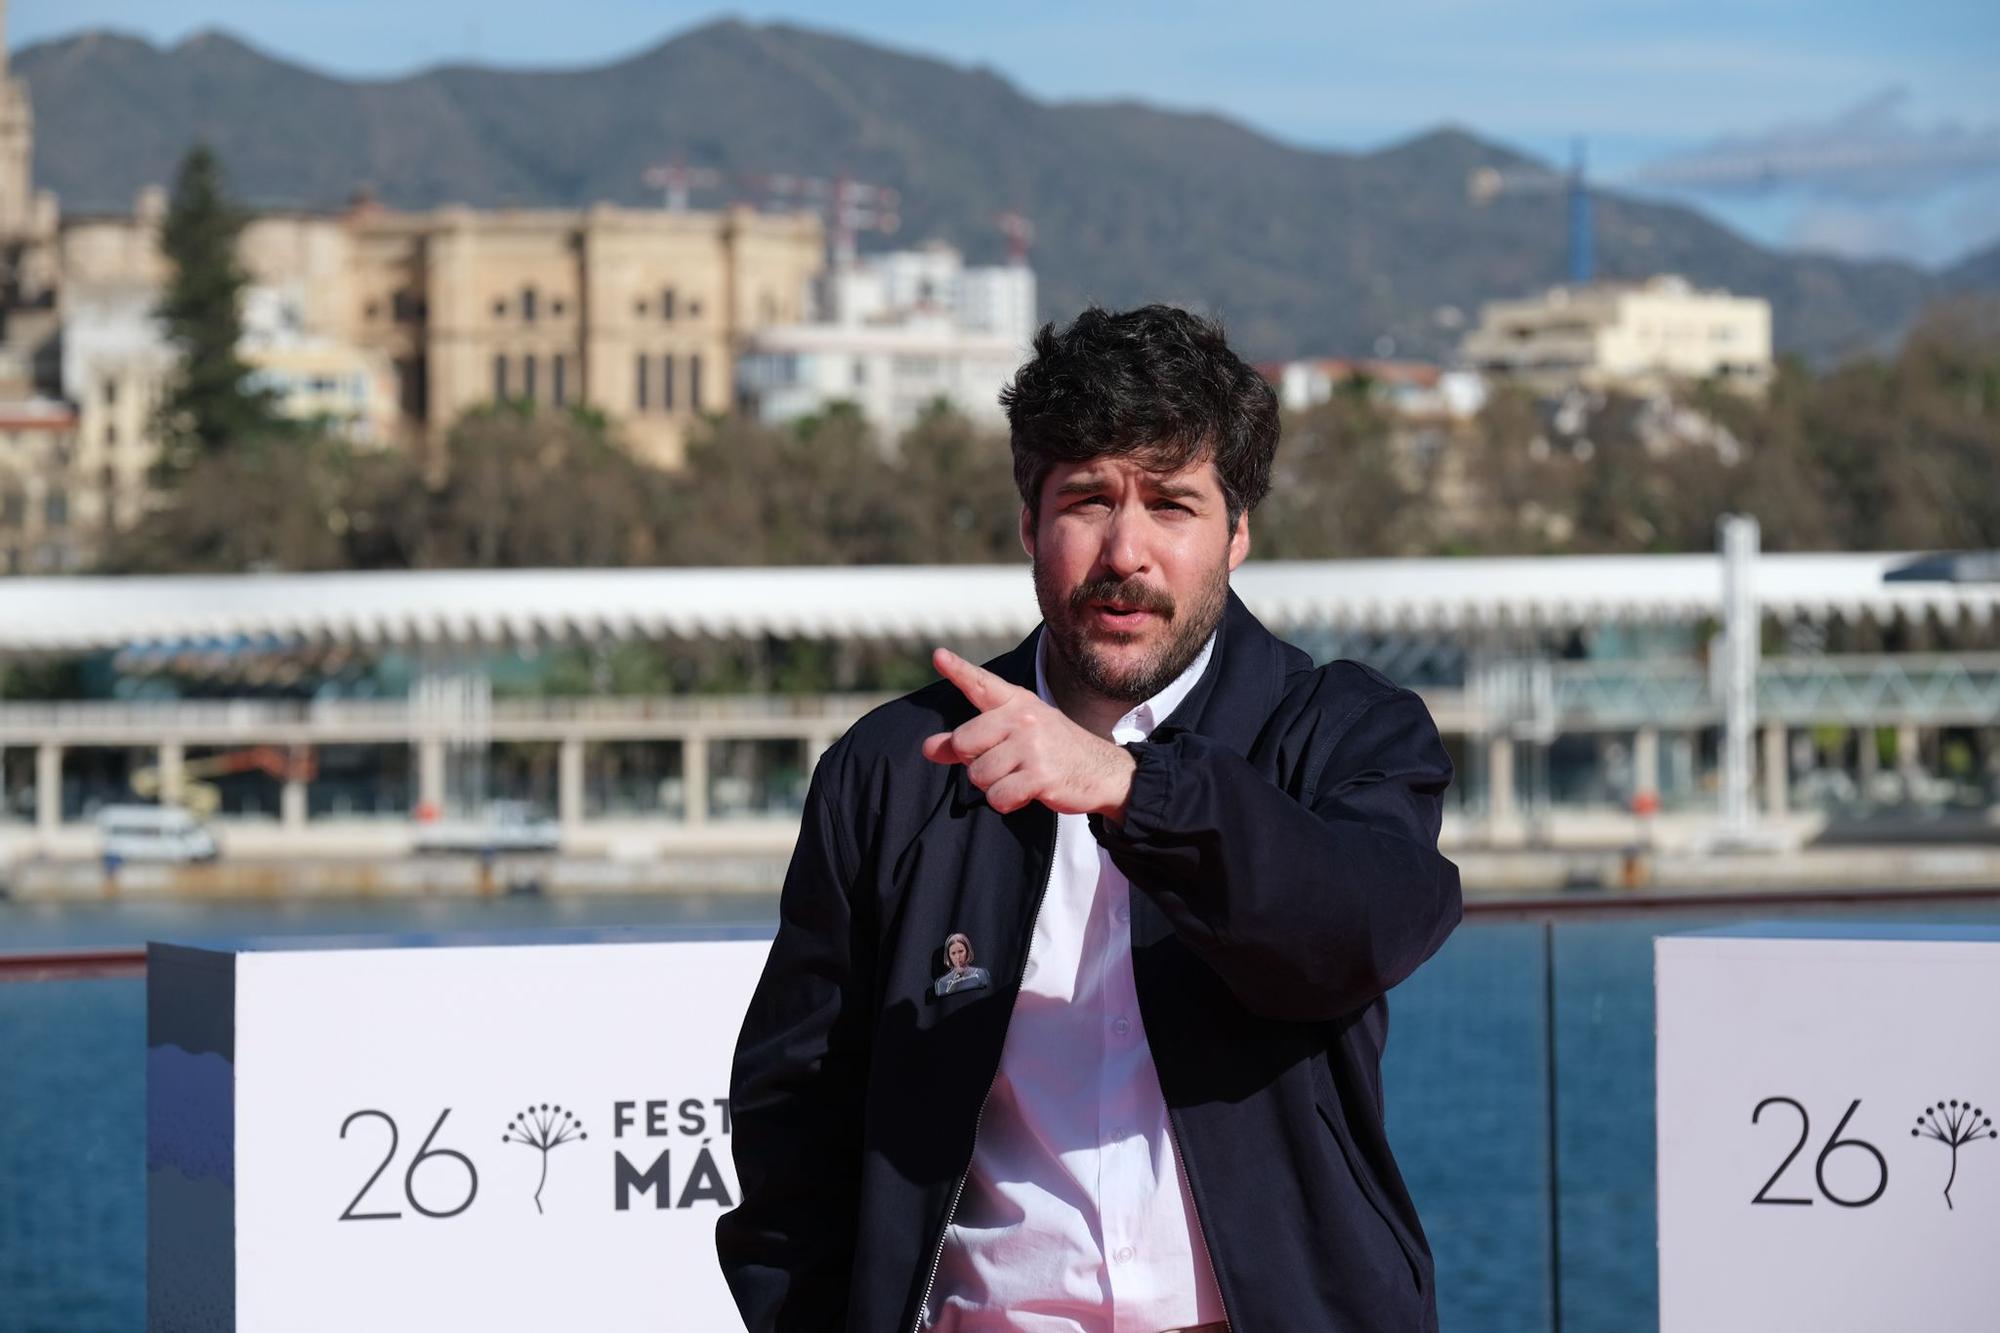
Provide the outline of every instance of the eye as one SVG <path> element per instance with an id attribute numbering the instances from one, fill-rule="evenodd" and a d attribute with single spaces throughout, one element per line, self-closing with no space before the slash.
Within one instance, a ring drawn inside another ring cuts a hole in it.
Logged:
<path id="1" fill-rule="evenodd" d="M 1081 508 L 1093 504 L 1101 504 L 1108 508 L 1110 503 L 1104 495 L 1091 495 L 1083 498 L 1076 503 L 1072 508 Z"/>
<path id="2" fill-rule="evenodd" d="M 1155 503 L 1154 508 L 1177 511 L 1184 514 L 1191 514 L 1192 510 L 1179 502 L 1162 500 Z"/>

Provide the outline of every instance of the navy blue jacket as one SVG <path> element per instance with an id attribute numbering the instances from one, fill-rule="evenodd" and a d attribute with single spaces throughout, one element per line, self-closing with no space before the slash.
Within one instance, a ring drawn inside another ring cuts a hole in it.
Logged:
<path id="1" fill-rule="evenodd" d="M 1450 763 L 1421 699 L 1366 666 L 1343 660 L 1316 669 L 1307 654 L 1270 634 L 1231 593 L 1215 652 L 1195 688 L 1134 752 L 1137 766 L 1123 826 L 1092 816 L 1089 827 L 1132 883 L 1132 960 L 1143 1025 L 1233 1333 L 1414 1333 L 1437 1328 L 1430 1249 L 1384 1136 L 1379 1064 L 1388 1029 L 1385 994 L 1437 950 L 1462 915 L 1458 869 L 1435 848 Z M 916 1327 L 998 1063 L 1050 864 L 1056 816 L 1038 803 L 1001 816 L 964 772 L 923 758 L 921 739 L 969 720 L 973 706 L 943 680 L 868 713 L 817 764 L 782 897 L 778 934 L 742 1026 L 732 1076 L 733 1146 L 743 1200 L 717 1224 L 720 1262 L 751 1333 L 895 1333 Z M 936 996 L 945 936 L 967 933 L 993 985 Z M 1032 690 L 1037 631 L 987 667 Z"/>

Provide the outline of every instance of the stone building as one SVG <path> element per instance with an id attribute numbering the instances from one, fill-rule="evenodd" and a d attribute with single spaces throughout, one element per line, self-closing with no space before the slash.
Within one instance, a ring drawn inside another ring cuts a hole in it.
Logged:
<path id="1" fill-rule="evenodd" d="M 1485 304 L 1479 325 L 1465 337 L 1460 355 L 1468 366 L 1495 378 L 1522 383 L 1537 393 L 1553 396 L 1574 388 L 1654 392 L 1687 381 L 1713 378 L 1732 388 L 1758 394 L 1768 383 L 1773 366 L 1771 307 L 1764 299 L 1696 289 L 1683 278 L 1661 275 L 1641 283 L 1605 282 L 1552 288 L 1539 297 Z"/>
<path id="2" fill-rule="evenodd" d="M 464 412 L 502 397 L 600 410 L 635 456 L 661 467 L 678 466 L 693 424 L 732 405 L 737 360 L 755 329 L 803 320 L 825 254 L 817 215 L 620 208 L 395 211 L 363 200 L 341 214 L 261 213 L 247 224 L 238 249 L 247 281 L 241 354 L 259 383 L 276 391 L 281 411 L 322 421 L 360 444 L 432 450 Z M 169 273 L 158 239 L 168 197 L 157 185 L 142 190 L 127 214 L 61 217 L 54 195 L 32 188 L 33 120 L 26 90 L 7 76 L 4 0 L 0 0 L 0 421 L 0 569 L 70 568 L 88 561 L 103 536 L 143 513 L 158 442 L 154 419 L 175 360 L 154 313 Z"/>
<path id="3" fill-rule="evenodd" d="M 93 535 L 87 515 L 78 512 L 77 497 L 90 489 L 90 480 L 78 457 L 76 415 L 66 404 L 7 392 L 0 383 L 0 574 L 65 572 L 82 566 L 91 550 Z"/>
<path id="4" fill-rule="evenodd" d="M 265 214 L 246 226 L 239 248 L 249 282 L 244 357 L 273 387 L 306 386 L 293 410 L 316 413 L 325 401 L 317 382 L 335 374 L 362 378 L 367 406 L 356 413 L 358 440 L 415 447 L 439 443 L 463 412 L 496 399 L 530 398 L 555 406 L 588 406 L 605 412 L 634 454 L 661 467 L 680 463 L 688 429 L 702 413 L 728 409 L 735 359 L 752 329 L 799 319 L 824 256 L 819 222 L 811 216 L 616 208 L 479 211 L 460 207 L 405 213 L 363 203 L 341 215 Z M 154 400 L 167 366 L 145 333 L 166 268 L 154 244 L 159 200 L 149 193 L 128 219 L 82 219 L 61 231 L 66 392 L 83 406 L 85 435 L 120 430 L 98 406 L 119 399 Z"/>

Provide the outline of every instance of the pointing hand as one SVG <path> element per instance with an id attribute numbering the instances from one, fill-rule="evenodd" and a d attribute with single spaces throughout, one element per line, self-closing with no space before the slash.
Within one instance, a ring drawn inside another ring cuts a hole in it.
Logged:
<path id="1" fill-rule="evenodd" d="M 934 734 L 923 742 L 924 757 L 940 764 L 965 764 L 969 778 L 986 794 L 988 804 L 1002 814 L 1036 801 L 1059 813 L 1098 813 L 1115 821 L 1122 821 L 1136 764 L 1129 751 L 1081 727 L 1034 692 L 1015 685 L 941 647 L 933 652 L 933 664 L 980 712 L 953 731 Z"/>

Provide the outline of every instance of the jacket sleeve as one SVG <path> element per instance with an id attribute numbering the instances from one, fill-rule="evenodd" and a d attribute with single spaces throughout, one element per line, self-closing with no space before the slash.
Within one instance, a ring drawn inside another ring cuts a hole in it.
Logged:
<path id="1" fill-rule="evenodd" d="M 716 1238 L 721 1266 L 749 1333 L 834 1330 L 844 1326 L 854 1246 L 867 1038 L 854 943 L 854 888 L 859 857 L 849 829 L 857 817 L 842 783 L 846 745 L 837 743 L 818 763 L 808 791 L 799 835 L 781 892 L 778 931 L 743 1021 L 731 1074 L 732 1146 L 741 1194 L 739 1205 L 718 1219 Z"/>
<path id="2" fill-rule="evenodd" d="M 1365 1005 L 1403 980 L 1439 947 L 1463 914 L 1458 869 L 1436 850 L 1444 793 L 1453 771 L 1428 710 L 1416 694 L 1399 687 L 1363 703 L 1325 745 L 1325 758 L 1299 800 L 1223 745 L 1191 732 L 1129 746 L 1137 764 L 1123 825 L 1093 815 L 1090 824 L 1121 870 L 1162 908 L 1178 935 L 1210 964 L 1248 1009 L 1266 1017 L 1309 1022 L 1328 1021 Z"/>

